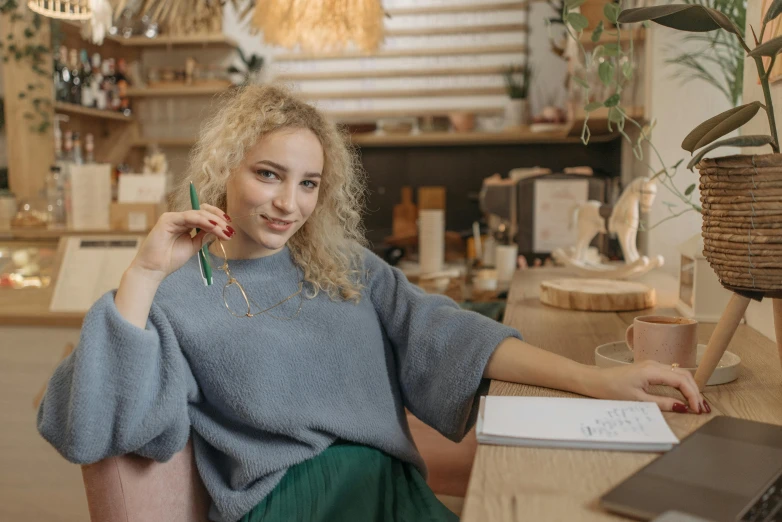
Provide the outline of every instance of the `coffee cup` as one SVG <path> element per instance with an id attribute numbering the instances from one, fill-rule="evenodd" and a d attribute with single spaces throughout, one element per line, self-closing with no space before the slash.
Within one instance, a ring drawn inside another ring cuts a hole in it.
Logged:
<path id="1" fill-rule="evenodd" d="M 629 326 L 626 332 L 626 342 L 634 356 L 634 362 L 640 362 L 646 360 L 652 360 L 665 364 L 677 364 L 683 368 L 696 368 L 697 340 L 697 321 L 683 317 L 655 316 L 641 316 L 635 318 L 633 324 Z"/>

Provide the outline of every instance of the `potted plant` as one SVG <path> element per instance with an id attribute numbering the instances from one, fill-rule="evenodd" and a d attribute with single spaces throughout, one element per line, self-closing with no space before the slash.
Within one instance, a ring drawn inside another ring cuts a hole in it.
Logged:
<path id="1" fill-rule="evenodd" d="M 234 82 L 235 84 L 242 85 L 247 85 L 259 82 L 260 77 L 260 73 L 264 64 L 264 57 L 253 53 L 248 56 L 245 55 L 241 48 L 237 47 L 237 52 L 245 69 L 241 69 L 234 65 L 229 66 L 228 73 L 234 75 L 239 75 L 241 79 L 239 82 Z"/>
<path id="2" fill-rule="evenodd" d="M 753 30 L 754 47 L 750 48 L 737 25 L 721 12 L 704 6 L 675 4 L 623 10 L 618 17 L 618 23 L 653 22 L 682 31 L 699 32 L 721 30 L 732 34 L 755 64 L 766 103 L 756 101 L 735 107 L 713 117 L 697 126 L 683 139 L 682 148 L 694 155 L 687 168 L 697 167 L 700 173 L 704 247 L 704 254 L 724 285 L 733 289 L 755 291 L 782 290 L 782 264 L 777 256 L 782 253 L 782 230 L 778 224 L 782 217 L 782 156 L 779 152 L 779 141 L 769 83 L 769 77 L 778 53 L 782 50 L 782 37 L 766 39 L 766 26 L 782 13 L 782 0 L 774 0 L 765 14 L 759 34 Z M 739 155 L 706 160 L 705 155 L 717 148 L 727 146 L 744 147 L 771 146 L 772 153 L 761 155 Z M 754 117 L 761 109 L 765 112 L 769 129 L 768 134 L 746 135 L 722 139 L 726 135 L 740 128 Z"/>
<path id="3" fill-rule="evenodd" d="M 505 110 L 505 127 L 517 127 L 526 123 L 528 111 L 528 98 L 532 69 L 530 65 L 525 64 L 523 65 L 511 65 L 505 70 L 504 75 L 506 89 L 509 99 L 506 103 Z"/>

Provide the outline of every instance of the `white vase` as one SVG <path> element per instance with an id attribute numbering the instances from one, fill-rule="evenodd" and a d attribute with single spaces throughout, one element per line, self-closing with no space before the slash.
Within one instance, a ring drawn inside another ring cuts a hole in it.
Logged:
<path id="1" fill-rule="evenodd" d="M 505 118 L 505 128 L 521 126 L 526 123 L 527 113 L 527 99 L 507 99 L 504 112 Z"/>

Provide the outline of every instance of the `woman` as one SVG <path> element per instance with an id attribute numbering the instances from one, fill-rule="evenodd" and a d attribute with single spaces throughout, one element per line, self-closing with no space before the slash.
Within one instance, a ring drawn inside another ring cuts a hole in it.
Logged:
<path id="1" fill-rule="evenodd" d="M 194 154 L 191 180 L 201 191 L 202 209 L 189 211 L 188 186 L 179 189 L 179 211 L 163 215 L 147 237 L 116 290 L 103 296 L 86 315 L 78 348 L 55 370 L 38 415 L 39 432 L 69 461 L 86 464 L 114 455 L 136 453 L 162 462 L 172 457 L 192 437 L 199 472 L 213 500 L 209 518 L 216 521 L 295 520 L 451 520 L 455 518 L 438 502 L 421 477 L 423 463 L 410 436 L 404 408 L 455 441 L 461 439 L 474 422 L 476 394 L 484 377 L 562 389 L 600 398 L 654 400 L 663 410 L 688 411 L 683 402 L 646 393 L 649 384 L 666 384 L 680 389 L 693 412 L 707 409 L 690 375 L 653 362 L 600 371 L 525 344 L 517 331 L 471 312 L 463 311 L 449 298 L 426 294 L 361 245 L 362 175 L 344 137 L 316 110 L 277 87 L 250 86 L 233 93 L 204 128 Z M 228 268 L 225 274 L 215 270 L 215 285 L 203 286 L 197 251 L 208 242 L 211 266 Z"/>

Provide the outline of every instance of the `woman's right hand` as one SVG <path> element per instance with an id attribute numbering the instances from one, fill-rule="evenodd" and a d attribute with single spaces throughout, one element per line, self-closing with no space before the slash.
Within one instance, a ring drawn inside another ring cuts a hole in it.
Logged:
<path id="1" fill-rule="evenodd" d="M 182 212 L 168 212 L 163 214 L 141 245 L 130 267 L 159 283 L 166 277 L 180 268 L 203 246 L 207 235 L 211 234 L 222 240 L 230 240 L 235 232 L 228 223 L 230 219 L 221 209 L 204 203 L 199 210 L 190 210 Z M 192 238 L 189 232 L 196 228 L 201 230 Z"/>

